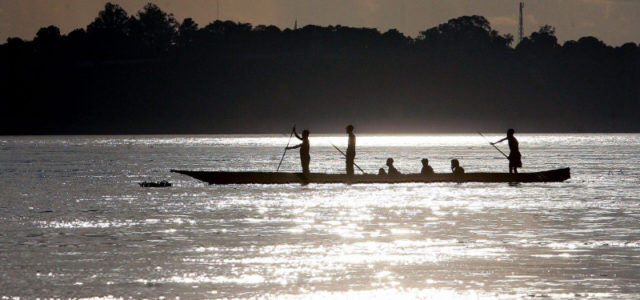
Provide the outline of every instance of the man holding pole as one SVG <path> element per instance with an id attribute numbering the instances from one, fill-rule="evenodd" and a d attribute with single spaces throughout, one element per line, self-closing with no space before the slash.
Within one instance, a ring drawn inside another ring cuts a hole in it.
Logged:
<path id="1" fill-rule="evenodd" d="M 295 126 L 293 127 L 293 133 L 298 139 L 302 141 L 302 143 L 294 146 L 290 146 L 285 148 L 285 150 L 289 150 L 293 149 L 300 148 L 300 157 L 303 173 L 303 174 L 307 175 L 310 173 L 309 169 L 310 157 L 309 150 L 310 152 L 309 134 L 310 134 L 309 130 L 304 130 L 302 133 L 302 137 L 300 137 L 296 131 Z"/>
<path id="2" fill-rule="evenodd" d="M 502 142 L 506 140 L 508 141 L 510 152 L 507 158 L 509 161 L 509 173 L 518 173 L 517 168 L 522 168 L 521 154 L 519 150 L 519 144 L 518 140 L 514 137 L 514 133 L 515 133 L 514 129 L 508 129 L 507 133 L 507 137 L 500 140 L 490 144 L 495 147 L 495 144 Z"/>
<path id="3" fill-rule="evenodd" d="M 346 128 L 346 132 L 348 135 L 348 145 L 346 153 L 346 169 L 347 175 L 354 175 L 354 161 L 356 153 L 355 149 L 356 145 L 356 137 L 354 133 L 353 134 L 354 126 L 349 124 Z"/>

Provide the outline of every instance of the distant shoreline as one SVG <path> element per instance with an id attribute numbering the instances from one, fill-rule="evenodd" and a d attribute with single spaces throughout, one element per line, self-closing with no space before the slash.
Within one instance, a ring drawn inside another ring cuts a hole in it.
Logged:
<path id="1" fill-rule="evenodd" d="M 42 28 L 33 41 L 10 39 L 0 49 L 0 88 L 4 106 L 0 113 L 0 134 L 155 133 L 206 133 L 285 132 L 296 122 L 314 132 L 341 132 L 346 124 L 354 124 L 361 132 L 454 132 L 501 131 L 515 127 L 520 132 L 640 132 L 640 47 L 634 42 L 614 48 L 591 36 L 559 44 L 553 26 L 544 25 L 514 46 L 514 36 L 498 33 L 484 16 L 462 16 L 423 31 L 414 39 L 394 30 L 381 32 L 373 28 L 307 25 L 296 30 L 219 20 L 201 27 L 188 17 L 181 22 L 151 3 L 132 17 L 118 5 L 109 4 L 89 26 L 63 36 L 55 25 Z"/>

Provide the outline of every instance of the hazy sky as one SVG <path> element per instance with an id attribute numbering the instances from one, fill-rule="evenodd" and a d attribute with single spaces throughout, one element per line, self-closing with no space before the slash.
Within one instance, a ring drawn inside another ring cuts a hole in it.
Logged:
<path id="1" fill-rule="evenodd" d="M 517 29 L 518 1 L 509 0 L 315 0 L 220 0 L 220 18 L 257 24 L 273 24 L 281 28 L 292 27 L 296 18 L 300 27 L 308 24 L 325 25 L 334 25 L 338 24 L 357 27 L 374 27 L 384 31 L 392 27 L 415 38 L 419 31 L 429 28 L 458 16 L 475 14 L 485 16 L 500 33 L 511 33 L 516 36 Z M 525 32 L 526 36 L 546 23 L 556 27 L 556 33 L 561 41 L 592 35 L 616 47 L 626 42 L 640 42 L 640 0 L 530 0 L 525 2 Z M 31 40 L 39 28 L 53 24 L 59 27 L 64 34 L 76 28 L 84 28 L 95 18 L 106 2 L 97 0 L 0 0 L 0 41 L 4 42 L 8 36 L 16 36 Z M 123 7 L 130 14 L 134 14 L 148 2 L 153 2 L 166 11 L 174 14 L 179 21 L 192 16 L 202 27 L 216 19 L 216 0 L 111 0 Z"/>

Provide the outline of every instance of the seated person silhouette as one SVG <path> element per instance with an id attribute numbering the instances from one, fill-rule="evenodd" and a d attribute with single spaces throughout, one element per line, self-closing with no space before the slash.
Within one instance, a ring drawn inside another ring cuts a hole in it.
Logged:
<path id="1" fill-rule="evenodd" d="M 386 162 L 386 164 L 388 167 L 388 175 L 393 176 L 402 174 L 393 166 L 394 161 L 392 158 L 388 158 Z"/>
<path id="2" fill-rule="evenodd" d="M 378 175 L 383 176 L 387 175 L 386 170 L 385 172 L 384 168 L 380 168 L 378 174 Z"/>
<path id="3" fill-rule="evenodd" d="M 422 164 L 421 174 L 424 175 L 432 175 L 434 174 L 434 170 L 433 169 L 429 164 L 429 162 L 427 158 L 425 158 L 421 160 Z"/>
<path id="4" fill-rule="evenodd" d="M 464 174 L 464 168 L 461 167 L 458 160 L 457 159 L 453 159 L 452 161 L 451 159 L 451 168 L 454 175 L 459 175 Z"/>

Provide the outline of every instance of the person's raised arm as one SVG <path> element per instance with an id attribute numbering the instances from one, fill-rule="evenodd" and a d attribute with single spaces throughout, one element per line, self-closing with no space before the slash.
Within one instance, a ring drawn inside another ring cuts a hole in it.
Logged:
<path id="1" fill-rule="evenodd" d="M 303 140 L 304 139 L 300 136 L 298 134 L 296 131 L 295 125 L 293 128 L 293 132 L 297 139 L 298 138 L 299 140 Z"/>
<path id="2" fill-rule="evenodd" d="M 299 148 L 303 145 L 302 144 L 298 144 L 298 145 L 287 147 L 285 148 L 288 150 Z"/>
<path id="3" fill-rule="evenodd" d="M 491 143 L 489 144 L 494 145 L 500 143 L 508 139 L 507 137 L 504 138 L 498 141 Z"/>

